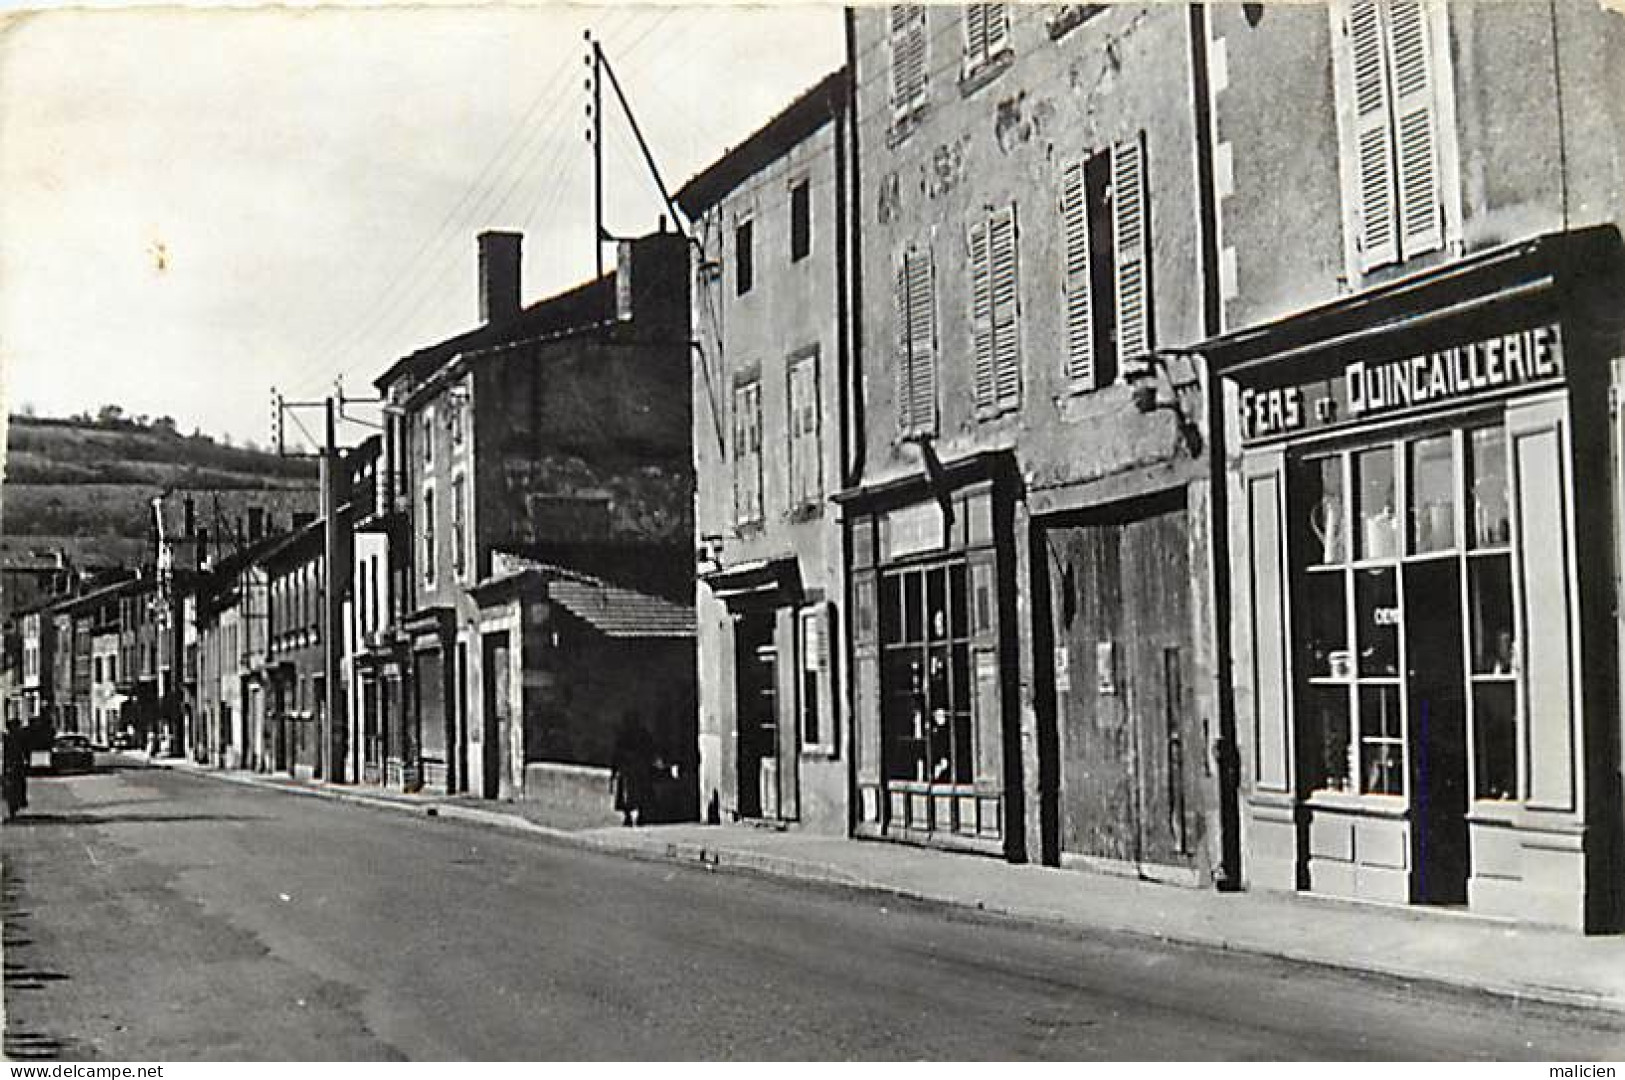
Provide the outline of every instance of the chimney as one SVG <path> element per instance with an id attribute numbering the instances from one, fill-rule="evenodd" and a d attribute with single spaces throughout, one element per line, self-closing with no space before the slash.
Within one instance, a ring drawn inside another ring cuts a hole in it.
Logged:
<path id="1" fill-rule="evenodd" d="M 486 231 L 478 235 L 479 316 L 482 323 L 502 322 L 516 315 L 520 309 L 520 288 L 522 235 L 516 232 L 500 231 Z"/>
<path id="2" fill-rule="evenodd" d="M 665 231 L 665 222 L 662 218 L 660 231 L 633 240 L 621 242 L 617 250 L 616 282 L 616 317 L 618 321 L 633 323 L 635 337 L 641 340 L 662 341 L 686 340 L 688 336 L 690 257 L 688 243 L 683 234 Z"/>

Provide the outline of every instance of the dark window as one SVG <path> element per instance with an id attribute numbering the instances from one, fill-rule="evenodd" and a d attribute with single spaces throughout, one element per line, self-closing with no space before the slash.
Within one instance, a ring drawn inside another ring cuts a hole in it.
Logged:
<path id="1" fill-rule="evenodd" d="M 811 241 L 810 228 L 810 183 L 804 180 L 795 184 L 791 190 L 791 261 L 798 261 L 809 254 Z"/>
<path id="2" fill-rule="evenodd" d="M 735 245 L 736 249 L 736 295 L 743 295 L 749 292 L 753 286 L 753 221 L 746 220 L 739 223 L 736 227 Z"/>

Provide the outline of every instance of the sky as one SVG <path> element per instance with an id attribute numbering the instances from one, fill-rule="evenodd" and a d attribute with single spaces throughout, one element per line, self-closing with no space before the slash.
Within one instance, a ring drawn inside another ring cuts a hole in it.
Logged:
<path id="1" fill-rule="evenodd" d="M 271 387 L 293 400 L 320 399 L 341 376 L 349 396 L 371 395 L 371 380 L 399 356 L 477 322 L 475 234 L 490 227 L 525 233 L 523 301 L 531 303 L 592 276 L 591 170 L 583 31 L 594 30 L 619 77 L 673 191 L 843 61 L 840 7 L 807 3 L 775 8 L 547 4 L 528 6 L 45 11 L 7 17 L 0 27 L 0 378 L 6 410 L 62 416 L 110 404 L 241 441 L 269 442 Z M 623 236 L 653 230 L 662 207 L 622 116 L 606 108 L 606 226 Z"/>

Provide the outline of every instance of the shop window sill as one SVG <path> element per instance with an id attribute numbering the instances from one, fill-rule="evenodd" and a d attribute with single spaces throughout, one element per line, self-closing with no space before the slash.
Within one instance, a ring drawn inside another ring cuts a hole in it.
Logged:
<path id="1" fill-rule="evenodd" d="M 1408 817 L 1408 808 L 1402 796 L 1318 790 L 1310 793 L 1304 803 L 1312 809 L 1320 809 L 1367 816 L 1398 819 Z"/>

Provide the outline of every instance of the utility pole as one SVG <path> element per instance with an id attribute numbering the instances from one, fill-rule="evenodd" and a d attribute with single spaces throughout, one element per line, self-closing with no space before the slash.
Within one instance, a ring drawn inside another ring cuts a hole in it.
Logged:
<path id="1" fill-rule="evenodd" d="M 603 189 L 602 71 L 604 62 L 602 49 L 589 30 L 583 35 L 591 47 L 591 54 L 584 59 L 591 70 L 590 88 L 592 99 L 588 109 L 592 126 L 587 138 L 593 149 L 594 203 L 594 239 L 595 281 L 604 275 L 603 254 L 603 243 L 605 239 Z"/>

